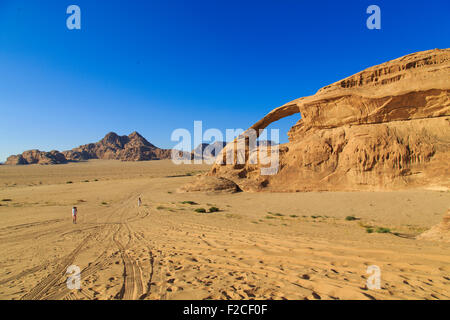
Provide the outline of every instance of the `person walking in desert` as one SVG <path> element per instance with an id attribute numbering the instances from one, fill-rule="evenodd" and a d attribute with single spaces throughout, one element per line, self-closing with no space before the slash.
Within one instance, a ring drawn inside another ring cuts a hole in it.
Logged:
<path id="1" fill-rule="evenodd" d="M 76 224 L 77 216 L 77 207 L 73 207 L 72 209 L 72 213 L 73 223 Z"/>
<path id="2" fill-rule="evenodd" d="M 138 207 L 140 207 L 142 203 L 141 197 L 139 197 L 138 200 Z"/>

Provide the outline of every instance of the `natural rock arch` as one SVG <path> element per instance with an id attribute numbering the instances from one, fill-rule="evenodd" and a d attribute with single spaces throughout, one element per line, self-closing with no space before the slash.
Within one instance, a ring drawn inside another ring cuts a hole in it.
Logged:
<path id="1" fill-rule="evenodd" d="M 369 68 L 347 78 L 324 87 L 314 95 L 297 99 L 273 110 L 253 125 L 223 149 L 223 155 L 234 152 L 234 159 L 248 159 L 248 150 L 236 152 L 235 144 L 243 145 L 246 133 L 260 135 L 261 131 L 274 122 L 300 112 L 302 117 L 288 132 L 290 142 L 279 147 L 279 169 L 275 175 L 268 176 L 260 174 L 260 167 L 248 160 L 243 163 L 223 162 L 223 157 L 219 156 L 209 175 L 226 178 L 236 183 L 243 191 L 260 191 L 265 190 L 287 192 L 322 190 L 377 190 L 434 185 L 449 187 L 448 178 L 450 174 L 447 160 L 450 155 L 450 49 L 437 49 L 412 54 Z"/>

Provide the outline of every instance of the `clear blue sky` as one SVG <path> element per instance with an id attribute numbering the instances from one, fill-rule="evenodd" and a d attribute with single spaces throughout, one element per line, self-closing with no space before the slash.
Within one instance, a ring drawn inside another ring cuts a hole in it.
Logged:
<path id="1" fill-rule="evenodd" d="M 247 128 L 275 107 L 302 96 L 314 94 L 317 89 L 373 65 L 417 51 L 450 47 L 450 0 L 409 1 L 399 0 L 316 1 L 296 0 L 259 1 L 211 0 L 170 1 L 166 0 L 106 0 L 102 1 L 82 0 L 0 0 L 0 162 L 8 156 L 33 148 L 66 150 L 85 143 L 97 141 L 110 131 L 126 135 L 136 130 L 157 146 L 169 148 L 175 145 L 169 138 L 175 128 L 192 129 L 194 120 L 203 120 L 205 128 Z M 82 30 L 66 29 L 66 7 L 71 4 L 80 5 L 82 15 Z M 366 9 L 371 3 L 381 6 L 382 30 L 366 29 Z M 282 141 L 286 141 L 286 132 L 297 119 L 293 117 L 272 125 L 281 129 Z"/>

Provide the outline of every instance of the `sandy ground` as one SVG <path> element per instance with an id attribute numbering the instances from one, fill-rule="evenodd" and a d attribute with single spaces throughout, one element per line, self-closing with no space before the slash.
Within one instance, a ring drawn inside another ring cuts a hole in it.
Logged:
<path id="1" fill-rule="evenodd" d="M 193 175 L 208 169 L 206 165 L 174 165 L 169 161 L 130 163 L 115 161 L 91 161 L 82 163 L 53 166 L 0 166 L 0 298 L 5 299 L 450 299 L 450 244 L 415 240 L 415 236 L 440 221 L 450 203 L 450 193 L 425 190 L 397 192 L 330 192 L 254 194 L 246 193 L 219 195 L 175 193 L 177 188 L 193 179 Z M 73 264 L 81 268 L 81 290 L 67 289 L 67 268 Z M 381 290 L 368 289 L 367 284 L 367 267 L 377 265 L 381 271 Z M 71 224 L 71 208 L 75 204 L 79 209 L 79 224 Z M 218 207 L 220 212 L 198 213 L 194 209 Z M 378 227 L 390 228 L 390 233 L 376 233 Z M 144 204 L 138 208 L 137 200 L 140 195 Z M 346 216 L 353 216 L 357 220 L 347 221 Z"/>

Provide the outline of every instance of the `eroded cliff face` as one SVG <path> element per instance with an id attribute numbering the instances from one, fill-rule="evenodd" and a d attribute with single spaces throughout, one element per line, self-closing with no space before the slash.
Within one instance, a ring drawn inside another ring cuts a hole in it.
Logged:
<path id="1" fill-rule="evenodd" d="M 294 100 L 274 110 L 248 129 L 262 130 L 271 123 L 287 116 L 300 112 L 302 117 L 288 132 L 290 142 L 280 146 L 278 172 L 273 175 L 261 175 L 261 168 L 265 167 L 259 163 L 252 164 L 250 159 L 264 156 L 257 149 L 237 150 L 232 148 L 244 138 L 239 138 L 233 143 L 228 144 L 216 161 L 209 175 L 226 178 L 234 182 L 244 191 L 273 191 L 288 192 L 318 190 L 380 190 L 427 186 L 450 188 L 450 49 L 436 49 L 408 55 L 370 68 L 319 90 L 315 95 Z M 227 153 L 234 152 L 236 162 L 225 164 L 219 163 Z M 247 159 L 242 163 L 236 161 L 243 158 Z"/>

